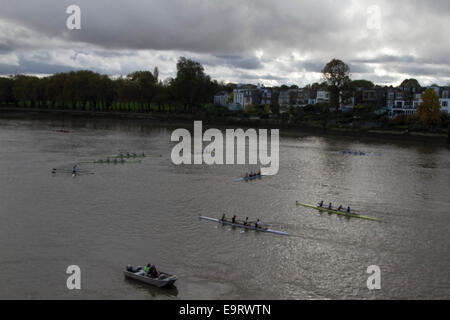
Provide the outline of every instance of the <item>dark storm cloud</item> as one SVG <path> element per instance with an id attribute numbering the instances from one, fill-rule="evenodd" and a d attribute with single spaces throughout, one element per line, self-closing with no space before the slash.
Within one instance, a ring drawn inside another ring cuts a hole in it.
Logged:
<path id="1" fill-rule="evenodd" d="M 0 43 L 0 54 L 2 53 L 6 53 L 14 51 L 14 48 L 10 45 L 7 43 L 3 43 L 5 44 Z"/>
<path id="2" fill-rule="evenodd" d="M 393 66 L 388 69 L 392 71 L 399 73 L 407 73 L 414 76 L 450 76 L 450 66 L 448 66 L 444 68 L 440 66 L 414 65 L 416 66 L 406 65 L 396 65 L 398 66 Z"/>
<path id="3" fill-rule="evenodd" d="M 334 57 L 349 63 L 352 73 L 363 74 L 370 79 L 376 79 L 375 69 L 393 70 L 396 64 L 402 67 L 394 69 L 406 76 L 420 71 L 418 64 L 427 63 L 423 70 L 425 75 L 438 82 L 444 75 L 435 66 L 449 63 L 450 43 L 448 33 L 450 17 L 450 0 L 436 0 L 430 3 L 416 0 L 362 0 L 358 1 L 346 0 L 335 1 L 325 0 L 278 0 L 216 1 L 194 0 L 133 0 L 123 1 L 97 0 L 42 0 L 33 2 L 22 0 L 0 0 L 0 64 L 15 65 L 18 59 L 7 54 L 17 55 L 22 68 L 32 70 L 63 71 L 69 68 L 86 68 L 98 70 L 109 74 L 124 73 L 137 69 L 152 68 L 157 64 L 165 75 L 173 75 L 176 59 L 182 55 L 201 61 L 212 76 L 220 78 L 226 67 L 232 71 L 227 77 L 238 81 L 243 70 L 260 80 L 265 75 L 273 75 L 273 80 L 297 78 L 305 81 L 318 76 L 324 65 Z M 66 29 L 66 8 L 74 3 L 81 7 L 82 30 L 70 31 Z M 369 29 L 367 9 L 374 4 L 380 9 L 380 29 Z M 51 54 L 45 60 L 44 50 Z M 78 50 L 84 50 L 83 54 L 73 53 Z M 32 54 L 39 50 L 38 57 Z M 304 78 L 297 73 L 305 73 Z"/>
<path id="4" fill-rule="evenodd" d="M 259 69 L 263 67 L 261 61 L 256 57 L 252 57 L 237 55 L 221 54 L 217 54 L 219 55 L 214 55 L 202 56 L 196 59 L 201 63 L 207 66 L 214 67 L 225 67 L 242 69 L 253 70 Z"/>
<path id="5" fill-rule="evenodd" d="M 372 58 L 356 59 L 352 60 L 352 62 L 357 63 L 377 63 L 408 62 L 416 62 L 417 59 L 414 56 L 410 55 L 397 56 L 391 55 L 382 55 Z"/>

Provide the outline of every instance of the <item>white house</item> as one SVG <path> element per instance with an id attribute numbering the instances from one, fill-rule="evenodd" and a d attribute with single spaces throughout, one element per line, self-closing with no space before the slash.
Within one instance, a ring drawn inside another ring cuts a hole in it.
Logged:
<path id="1" fill-rule="evenodd" d="M 410 115 L 416 114 L 417 109 L 422 102 L 421 94 L 419 93 L 415 94 L 412 104 L 406 103 L 405 98 L 404 100 L 401 93 L 397 93 L 392 108 L 390 108 L 390 115 L 394 116 L 399 114 Z M 430 87 L 440 96 L 439 100 L 441 108 L 441 111 L 450 114 L 450 98 L 449 94 L 450 90 L 449 88 L 435 87 Z"/>
<path id="2" fill-rule="evenodd" d="M 330 98 L 330 95 L 328 91 L 322 90 L 318 90 L 317 93 L 316 99 L 316 103 L 318 103 L 329 102 Z"/>
<path id="3" fill-rule="evenodd" d="M 245 108 L 245 106 L 249 105 L 250 104 L 258 105 L 260 104 L 261 96 L 261 90 L 259 89 L 245 88 L 238 88 L 233 91 L 234 95 L 234 99 L 233 103 L 236 105 L 240 105 Z"/>
<path id="4" fill-rule="evenodd" d="M 222 91 L 218 93 L 214 96 L 214 104 L 220 105 L 223 106 L 227 106 L 229 98 L 229 96 L 228 92 L 224 91 Z"/>

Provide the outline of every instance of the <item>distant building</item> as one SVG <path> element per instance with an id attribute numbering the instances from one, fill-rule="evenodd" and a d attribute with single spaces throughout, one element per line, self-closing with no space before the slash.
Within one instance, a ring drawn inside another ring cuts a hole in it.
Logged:
<path id="1" fill-rule="evenodd" d="M 330 93 L 328 91 L 324 90 L 318 90 L 317 92 L 316 99 L 316 103 L 326 103 L 330 101 Z"/>
<path id="2" fill-rule="evenodd" d="M 418 106 L 423 102 L 421 96 L 423 92 L 428 88 L 423 88 L 419 90 L 416 88 L 410 92 L 406 92 L 401 86 L 395 94 L 395 98 L 392 104 L 388 103 L 389 114 L 392 118 L 398 115 L 412 115 L 416 114 Z M 435 87 L 428 87 L 432 89 L 438 94 L 441 108 L 441 111 L 450 114 L 450 87 Z M 390 92 L 388 92 L 388 102 L 390 102 Z"/>
<path id="3" fill-rule="evenodd" d="M 296 106 L 297 105 L 299 107 L 304 107 L 308 105 L 314 105 L 316 102 L 316 98 L 315 100 L 314 94 L 312 90 L 305 88 L 301 88 L 303 89 L 298 89 Z"/>
<path id="4" fill-rule="evenodd" d="M 236 105 L 241 105 L 244 109 L 248 104 L 257 105 L 261 104 L 261 98 L 262 92 L 261 88 L 257 88 L 246 86 L 244 86 L 236 89 L 235 88 L 233 92 L 234 94 L 234 99 L 233 103 Z"/>
<path id="5" fill-rule="evenodd" d="M 223 106 L 227 106 L 228 104 L 229 96 L 228 92 L 224 91 L 222 91 L 218 93 L 214 96 L 214 104 Z"/>
<path id="6" fill-rule="evenodd" d="M 290 106 L 295 106 L 296 104 L 297 99 L 298 89 L 288 89 L 280 92 L 278 98 L 278 102 L 280 109 L 280 113 L 284 113 L 288 111 Z"/>

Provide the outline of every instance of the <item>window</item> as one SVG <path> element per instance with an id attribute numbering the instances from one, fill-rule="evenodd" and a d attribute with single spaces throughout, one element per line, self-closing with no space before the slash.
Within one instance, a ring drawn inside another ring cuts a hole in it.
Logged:
<path id="1" fill-rule="evenodd" d="M 448 107 L 448 102 L 446 101 L 442 101 L 442 107 Z"/>

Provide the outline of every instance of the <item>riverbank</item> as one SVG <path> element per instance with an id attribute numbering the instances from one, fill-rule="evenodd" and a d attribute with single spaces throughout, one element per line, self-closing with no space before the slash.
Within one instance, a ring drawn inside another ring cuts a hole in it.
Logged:
<path id="1" fill-rule="evenodd" d="M 417 141 L 419 142 L 450 143 L 450 134 L 419 132 L 405 130 L 365 128 L 364 129 L 354 128 L 348 128 L 329 126 L 324 131 L 323 127 L 308 123 L 297 123 L 275 119 L 254 119 L 235 117 L 215 117 L 181 113 L 170 113 L 112 112 L 69 110 L 20 108 L 10 107 L 0 108 L 0 117 L 17 119 L 20 118 L 62 118 L 111 119 L 134 120 L 142 120 L 149 121 L 166 125 L 176 125 L 181 126 L 192 125 L 195 120 L 203 121 L 204 127 L 223 126 L 227 126 L 247 128 L 253 128 L 282 129 L 284 134 L 292 135 L 299 134 L 308 134 L 356 137 L 360 138 L 364 137 L 387 140 Z"/>

